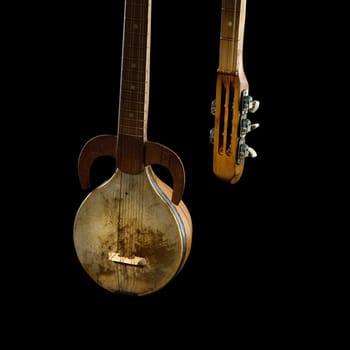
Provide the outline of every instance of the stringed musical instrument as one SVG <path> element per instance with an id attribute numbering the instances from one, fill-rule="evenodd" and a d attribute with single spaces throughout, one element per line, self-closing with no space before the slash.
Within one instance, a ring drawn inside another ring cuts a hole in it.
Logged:
<path id="1" fill-rule="evenodd" d="M 124 11 L 123 43 L 117 135 L 100 135 L 92 138 L 83 147 L 78 158 L 78 170 L 80 182 L 83 189 L 90 188 L 90 168 L 97 157 L 108 156 L 114 158 L 116 163 L 115 173 L 109 179 L 89 193 L 78 209 L 74 223 L 74 246 L 79 260 L 84 270 L 96 283 L 110 292 L 141 296 L 156 292 L 172 280 L 182 269 L 190 253 L 192 237 L 192 222 L 190 214 L 182 199 L 185 183 L 185 175 L 183 163 L 175 152 L 164 145 L 147 140 L 147 128 L 149 97 L 151 25 L 152 0 L 125 0 Z M 155 174 L 152 164 L 162 165 L 170 171 L 173 186 L 168 185 Z"/>
<path id="2" fill-rule="evenodd" d="M 211 112 L 215 117 L 215 122 L 214 127 L 210 131 L 210 142 L 213 143 L 213 171 L 216 176 L 222 180 L 234 184 L 238 182 L 242 175 L 246 157 L 257 157 L 255 150 L 247 145 L 246 140 L 247 134 L 258 127 L 258 123 L 252 124 L 248 117 L 249 112 L 253 113 L 259 108 L 259 101 L 253 100 L 249 93 L 249 85 L 243 67 L 243 44 L 246 13 L 246 0 L 222 0 L 219 57 L 219 63 L 217 72 L 216 91 L 216 97 L 212 103 Z"/>

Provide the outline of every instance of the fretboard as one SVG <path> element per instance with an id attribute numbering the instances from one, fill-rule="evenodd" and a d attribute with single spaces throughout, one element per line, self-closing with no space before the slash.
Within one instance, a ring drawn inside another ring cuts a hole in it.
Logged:
<path id="1" fill-rule="evenodd" d="M 244 31 L 246 7 L 246 0 L 222 0 L 221 19 L 220 44 L 218 72 L 233 73 L 237 72 L 242 64 L 243 46 Z"/>
<path id="2" fill-rule="evenodd" d="M 146 133 L 148 113 L 149 91 L 150 44 L 151 4 L 151 0 L 125 0 L 123 40 L 123 48 L 121 72 L 120 92 L 119 101 L 119 126 L 118 133 L 124 135 L 146 139 Z"/>

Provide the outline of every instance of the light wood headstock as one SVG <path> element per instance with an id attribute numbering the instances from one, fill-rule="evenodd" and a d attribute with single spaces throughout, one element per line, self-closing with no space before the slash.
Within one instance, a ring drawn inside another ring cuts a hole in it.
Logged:
<path id="1" fill-rule="evenodd" d="M 259 102 L 253 100 L 249 93 L 249 85 L 243 67 L 243 43 L 246 7 L 246 0 L 222 0 L 220 42 L 219 63 L 216 87 L 216 98 L 213 102 L 212 107 L 212 113 L 215 117 L 215 122 L 214 127 L 211 131 L 210 139 L 213 144 L 213 171 L 215 175 L 224 181 L 234 184 L 241 178 L 243 171 L 246 157 L 256 157 L 257 155 L 253 149 L 247 145 L 246 138 L 247 134 L 259 126 L 259 124 L 252 124 L 248 117 L 248 113 L 254 113 L 259 106 Z"/>

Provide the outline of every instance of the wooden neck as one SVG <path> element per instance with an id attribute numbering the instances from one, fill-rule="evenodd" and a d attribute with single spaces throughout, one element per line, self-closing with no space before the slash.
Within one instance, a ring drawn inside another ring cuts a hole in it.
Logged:
<path id="1" fill-rule="evenodd" d="M 218 72 L 222 73 L 235 74 L 243 67 L 243 44 L 246 8 L 246 0 L 222 0 L 221 25 L 220 39 L 219 62 Z"/>
<path id="2" fill-rule="evenodd" d="M 118 134 L 140 139 L 145 142 L 147 136 L 147 127 L 149 96 L 150 48 L 151 0 L 125 0 L 123 40 L 123 46 L 119 103 Z"/>

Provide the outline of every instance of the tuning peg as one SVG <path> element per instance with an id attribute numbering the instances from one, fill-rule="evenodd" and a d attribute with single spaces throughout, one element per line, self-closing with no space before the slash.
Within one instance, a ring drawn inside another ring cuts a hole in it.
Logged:
<path id="1" fill-rule="evenodd" d="M 251 113 L 255 113 L 259 107 L 260 106 L 260 102 L 257 100 L 252 100 L 249 104 L 249 112 Z"/>
<path id="2" fill-rule="evenodd" d="M 209 142 L 212 144 L 214 144 L 214 128 L 212 128 L 211 130 L 210 128 L 209 137 Z"/>
<path id="3" fill-rule="evenodd" d="M 211 106 L 210 113 L 215 116 L 216 110 L 216 100 L 214 99 L 211 104 Z"/>
<path id="4" fill-rule="evenodd" d="M 248 150 L 247 148 L 248 153 L 248 157 L 254 158 L 257 157 L 257 153 L 253 148 L 248 146 Z"/>
<path id="5" fill-rule="evenodd" d="M 259 123 L 257 123 L 251 124 L 251 122 L 250 120 L 246 118 L 247 119 L 242 119 L 241 126 L 241 136 L 244 136 L 249 132 L 256 129 L 260 126 Z"/>
<path id="6" fill-rule="evenodd" d="M 248 157 L 253 158 L 257 157 L 257 153 L 253 148 L 248 146 L 246 143 L 242 143 L 240 146 L 239 153 L 240 151 L 240 158 L 242 159 Z"/>
<path id="7" fill-rule="evenodd" d="M 255 124 L 251 124 L 250 127 L 250 131 L 253 130 L 257 129 L 260 125 L 259 123 L 253 123 Z"/>

